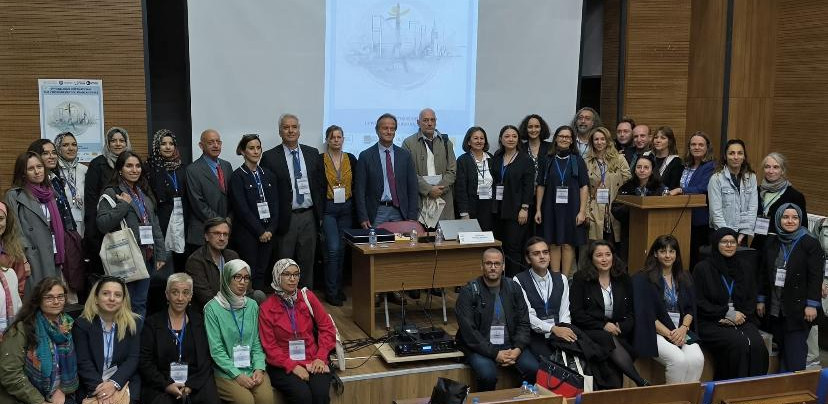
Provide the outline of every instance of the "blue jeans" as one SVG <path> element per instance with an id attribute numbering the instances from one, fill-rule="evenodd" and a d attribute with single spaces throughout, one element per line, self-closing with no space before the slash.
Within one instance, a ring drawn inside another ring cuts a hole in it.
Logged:
<path id="1" fill-rule="evenodd" d="M 132 311 L 145 318 L 147 309 L 147 300 L 150 283 L 150 278 L 128 283 L 127 287 L 131 300 Z M 151 265 L 154 270 L 154 262 L 150 261 L 147 265 L 149 271 Z"/>
<path id="2" fill-rule="evenodd" d="M 325 237 L 325 246 L 326 250 L 325 259 L 325 291 L 328 299 L 335 299 L 342 292 L 343 282 L 343 261 L 345 248 L 342 238 L 345 229 L 353 227 L 352 208 L 352 198 L 345 202 L 340 204 L 336 204 L 331 200 L 326 200 L 325 211 L 322 222 L 322 230 Z"/>
<path id="3" fill-rule="evenodd" d="M 500 366 L 491 358 L 473 352 L 468 355 L 468 362 L 471 367 L 474 374 L 478 392 L 495 390 L 497 380 L 497 371 Z M 522 379 L 529 382 L 531 384 L 535 384 L 536 375 L 539 365 L 538 361 L 534 354 L 526 348 L 523 349 L 516 362 L 515 367 L 520 374 Z"/>
<path id="4" fill-rule="evenodd" d="M 373 222 L 372 221 L 372 226 L 375 228 L 383 223 L 388 222 L 401 221 L 403 220 L 399 209 L 392 206 L 388 206 L 380 205 L 377 210 L 376 216 Z"/>

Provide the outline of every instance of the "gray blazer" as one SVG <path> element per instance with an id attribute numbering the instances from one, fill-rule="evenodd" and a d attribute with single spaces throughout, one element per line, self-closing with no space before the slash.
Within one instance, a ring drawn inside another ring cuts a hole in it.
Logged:
<path id="1" fill-rule="evenodd" d="M 114 209 L 107 200 L 103 199 L 99 200 L 96 221 L 99 231 L 104 234 L 120 229 L 120 224 L 121 220 L 125 220 L 127 225 L 132 231 L 140 245 L 140 236 L 139 227 L 141 222 L 139 210 L 134 204 L 125 202 L 116 198 L 116 188 L 111 186 L 105 189 L 103 194 L 109 195 L 116 203 Z M 144 200 L 148 216 L 152 226 L 154 246 L 153 256 L 156 261 L 166 261 L 168 257 L 168 253 L 165 247 L 165 241 L 156 212 L 155 202 L 151 197 Z M 117 192 L 129 192 L 125 187 L 119 186 Z M 151 274 L 155 268 L 148 268 Z"/>
<path id="2" fill-rule="evenodd" d="M 21 241 L 25 254 L 31 268 L 31 275 L 26 284 L 26 292 L 30 291 L 42 278 L 59 276 L 55 263 L 55 258 L 52 247 L 52 231 L 40 203 L 32 196 L 18 186 L 9 190 L 6 194 L 6 202 L 10 211 L 14 212 L 17 217 L 20 231 Z"/>
<path id="3" fill-rule="evenodd" d="M 187 244 L 201 245 L 205 244 L 204 233 L 204 222 L 215 217 L 227 217 L 229 213 L 227 193 L 221 192 L 217 177 L 210 168 L 202 155 L 186 168 L 187 196 L 191 209 L 186 240 Z M 225 190 L 229 191 L 229 184 L 233 171 L 230 163 L 219 158 L 218 162 L 221 166 L 224 174 L 225 184 Z"/>

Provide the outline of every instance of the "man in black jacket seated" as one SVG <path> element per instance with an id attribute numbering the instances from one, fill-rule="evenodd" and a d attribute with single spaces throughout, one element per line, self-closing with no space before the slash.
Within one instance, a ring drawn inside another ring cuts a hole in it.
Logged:
<path id="1" fill-rule="evenodd" d="M 538 367 L 538 361 L 528 348 L 530 336 L 530 326 L 528 310 L 520 286 L 510 279 L 503 277 L 503 253 L 496 249 L 490 248 L 483 252 L 482 266 L 483 276 L 471 281 L 461 289 L 455 308 L 459 328 L 456 337 L 457 345 L 464 353 L 475 375 L 477 391 L 485 391 L 494 390 L 497 382 L 497 367 L 515 366 L 523 379 L 533 384 Z"/>

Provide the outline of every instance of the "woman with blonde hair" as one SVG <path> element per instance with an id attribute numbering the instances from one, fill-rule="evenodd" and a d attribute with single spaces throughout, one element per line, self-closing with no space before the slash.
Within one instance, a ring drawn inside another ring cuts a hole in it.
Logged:
<path id="1" fill-rule="evenodd" d="M 137 373 L 139 359 L 140 341 L 138 333 L 140 317 L 131 311 L 129 292 L 123 280 L 113 276 L 103 276 L 92 288 L 81 315 L 76 321 L 72 331 L 76 346 L 80 384 L 79 391 L 85 396 L 95 396 L 100 404 L 107 404 L 112 397 L 129 383 L 129 392 L 133 403 L 140 397 L 140 388 Z"/>
<path id="2" fill-rule="evenodd" d="M 610 207 L 616 196 L 620 187 L 632 177 L 629 165 L 624 157 L 611 145 L 611 136 L 609 130 L 603 127 L 597 127 L 591 133 L 589 139 L 590 147 L 585 157 L 585 161 L 589 175 L 589 195 L 587 209 L 589 228 L 588 239 L 593 240 L 605 239 L 615 243 L 620 242 L 621 225 L 610 212 Z"/>

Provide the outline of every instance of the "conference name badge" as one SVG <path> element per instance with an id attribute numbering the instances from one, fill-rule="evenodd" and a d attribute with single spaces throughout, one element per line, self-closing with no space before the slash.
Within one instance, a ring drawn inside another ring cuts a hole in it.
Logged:
<path id="1" fill-rule="evenodd" d="M 494 345 L 501 345 L 505 344 L 505 325 L 498 325 L 496 326 L 492 325 L 490 332 L 490 343 Z"/>
<path id="2" fill-rule="evenodd" d="M 270 210 L 267 202 L 258 202 L 257 205 L 258 215 L 260 220 L 270 219 L 271 215 Z"/>
<path id="3" fill-rule="evenodd" d="M 188 377 L 188 365 L 185 363 L 175 362 L 170 363 L 170 377 L 175 383 L 186 384 Z"/>
<path id="4" fill-rule="evenodd" d="M 296 361 L 302 361 L 306 360 L 306 355 L 305 340 L 289 340 L 289 359 Z"/>
<path id="5" fill-rule="evenodd" d="M 249 368 L 251 365 L 251 350 L 250 346 L 242 345 L 237 345 L 233 347 L 233 358 L 234 366 L 239 369 Z"/>

